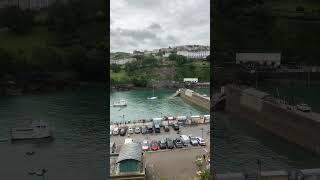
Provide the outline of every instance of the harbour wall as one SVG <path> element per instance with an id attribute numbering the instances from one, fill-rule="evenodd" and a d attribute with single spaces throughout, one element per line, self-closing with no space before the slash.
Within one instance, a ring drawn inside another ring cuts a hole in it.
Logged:
<path id="1" fill-rule="evenodd" d="M 202 95 L 191 90 L 187 89 L 180 89 L 180 96 L 181 98 L 194 104 L 207 110 L 210 110 L 210 98 Z"/>
<path id="2" fill-rule="evenodd" d="M 290 142 L 298 145 L 314 152 L 320 154 L 320 138 L 318 138 L 320 130 L 320 122 L 318 114 L 313 114 L 305 113 L 287 109 L 286 106 L 281 106 L 272 99 L 264 98 L 250 94 L 251 95 L 245 94 L 243 89 L 237 86 L 233 85 L 229 85 L 225 87 L 226 99 L 226 111 L 230 112 L 236 115 L 242 119 L 250 121 L 276 135 Z"/>
<path id="3" fill-rule="evenodd" d="M 305 169 L 301 170 L 294 170 L 288 171 L 284 170 L 272 171 L 262 171 L 259 179 L 259 175 L 250 175 L 254 177 L 254 179 L 267 180 L 302 180 L 300 179 L 309 180 L 319 180 L 320 178 L 320 169 Z M 246 175 L 242 173 L 229 173 L 227 174 L 217 174 L 215 179 L 220 180 L 247 180 Z"/>

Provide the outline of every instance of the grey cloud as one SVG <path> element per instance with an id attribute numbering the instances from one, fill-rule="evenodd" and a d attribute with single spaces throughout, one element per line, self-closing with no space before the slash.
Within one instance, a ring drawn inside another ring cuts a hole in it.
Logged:
<path id="1" fill-rule="evenodd" d="M 123 29 L 120 31 L 120 35 L 132 37 L 133 39 L 138 40 L 152 39 L 156 38 L 156 35 L 153 33 L 147 30 L 133 30 Z"/>
<path id="2" fill-rule="evenodd" d="M 112 20 L 110 44 L 112 50 L 127 51 L 131 52 L 136 49 L 150 49 L 186 44 L 209 44 L 210 40 L 210 0 L 144 0 L 111 0 L 111 14 Z"/>
<path id="3" fill-rule="evenodd" d="M 148 28 L 148 29 L 153 30 L 161 30 L 162 29 L 161 25 L 156 23 L 152 23 Z"/>

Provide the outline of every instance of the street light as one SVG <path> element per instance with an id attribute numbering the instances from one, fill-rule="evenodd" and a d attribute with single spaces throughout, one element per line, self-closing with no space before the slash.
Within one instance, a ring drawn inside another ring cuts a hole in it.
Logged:
<path id="1" fill-rule="evenodd" d="M 203 137 L 203 129 L 204 131 L 203 127 L 201 128 L 202 134 L 202 139 Z"/>

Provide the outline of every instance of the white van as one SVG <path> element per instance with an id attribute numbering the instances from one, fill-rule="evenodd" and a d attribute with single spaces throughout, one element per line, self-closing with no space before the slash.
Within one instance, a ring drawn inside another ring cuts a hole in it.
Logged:
<path id="1" fill-rule="evenodd" d="M 133 143 L 133 140 L 130 138 L 126 138 L 124 144 Z"/>
<path id="2" fill-rule="evenodd" d="M 186 135 L 180 135 L 181 140 L 182 139 L 184 146 L 189 146 L 190 144 L 190 138 Z"/>

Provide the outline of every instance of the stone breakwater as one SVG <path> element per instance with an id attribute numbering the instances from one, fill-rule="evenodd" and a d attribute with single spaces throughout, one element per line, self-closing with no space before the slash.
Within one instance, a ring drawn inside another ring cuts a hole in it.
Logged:
<path id="1" fill-rule="evenodd" d="M 225 110 L 238 116 L 240 120 L 247 120 L 254 123 L 258 126 L 287 141 L 298 145 L 316 153 L 320 154 L 320 140 L 318 137 L 320 130 L 320 114 L 313 112 L 304 112 L 300 111 L 294 106 L 289 105 L 280 100 L 273 97 L 269 94 L 252 88 L 245 87 L 241 87 L 234 85 L 225 85 L 226 103 Z"/>
<path id="2" fill-rule="evenodd" d="M 189 89 L 179 89 L 178 91 L 178 95 L 182 98 L 194 104 L 207 110 L 210 110 L 210 97 L 206 96 L 207 95 L 202 95 L 193 91 Z"/>

